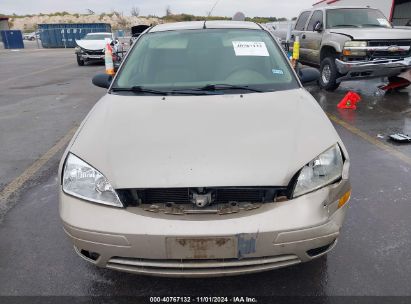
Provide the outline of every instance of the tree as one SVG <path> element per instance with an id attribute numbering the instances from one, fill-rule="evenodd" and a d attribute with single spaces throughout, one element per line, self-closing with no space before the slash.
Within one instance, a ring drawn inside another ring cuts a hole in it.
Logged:
<path id="1" fill-rule="evenodd" d="M 171 16 L 172 14 L 172 12 L 170 7 L 169 4 L 166 8 L 166 16 Z"/>
<path id="2" fill-rule="evenodd" d="M 295 21 L 297 20 L 297 17 L 294 17 L 290 20 Z"/>
<path id="3" fill-rule="evenodd" d="M 134 6 L 131 8 L 131 15 L 135 17 L 138 17 L 140 14 L 140 9 L 138 7 Z"/>
<path id="4" fill-rule="evenodd" d="M 241 12 L 238 12 L 233 16 L 232 20 L 237 21 L 244 21 L 246 18 L 245 14 Z"/>
<path id="5" fill-rule="evenodd" d="M 87 13 L 87 14 L 92 15 L 96 14 L 95 13 L 94 11 L 90 9 L 86 9 Z"/>

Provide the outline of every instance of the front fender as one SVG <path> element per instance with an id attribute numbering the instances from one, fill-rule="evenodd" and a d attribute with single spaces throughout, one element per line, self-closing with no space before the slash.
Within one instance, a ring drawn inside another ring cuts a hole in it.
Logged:
<path id="1" fill-rule="evenodd" d="M 351 41 L 351 40 L 348 36 L 337 34 L 326 32 L 323 37 L 322 43 L 322 47 L 328 46 L 334 48 L 337 53 L 342 53 L 344 45 L 347 41 Z"/>

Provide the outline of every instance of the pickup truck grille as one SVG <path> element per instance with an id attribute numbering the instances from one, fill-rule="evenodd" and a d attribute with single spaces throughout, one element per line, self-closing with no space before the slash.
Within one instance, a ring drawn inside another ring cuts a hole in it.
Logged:
<path id="1" fill-rule="evenodd" d="M 411 55 L 410 50 L 407 50 L 391 52 L 386 50 L 378 50 L 376 51 L 370 51 L 368 55 L 372 58 L 370 59 L 378 58 L 401 59 L 402 59 Z M 411 40 L 372 40 L 368 42 L 368 46 L 371 47 L 388 47 L 392 46 L 405 47 L 410 47 L 411 45 Z"/>
<path id="2" fill-rule="evenodd" d="M 194 193 L 212 193 L 213 203 L 246 202 L 256 203 L 273 202 L 274 198 L 281 196 L 287 196 L 287 188 L 283 187 L 225 187 L 221 188 L 217 187 L 211 187 L 209 188 L 159 188 L 137 189 L 120 189 L 116 190 L 122 202 L 128 206 L 134 206 L 142 204 L 158 204 L 165 203 L 186 204 L 190 204 Z"/>
<path id="3" fill-rule="evenodd" d="M 101 50 L 86 50 L 85 48 L 84 52 L 89 55 L 104 55 L 104 52 Z"/>

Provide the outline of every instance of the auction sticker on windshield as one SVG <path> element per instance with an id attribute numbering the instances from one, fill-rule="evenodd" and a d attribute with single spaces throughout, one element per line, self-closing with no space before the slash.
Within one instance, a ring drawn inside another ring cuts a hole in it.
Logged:
<path id="1" fill-rule="evenodd" d="M 236 56 L 261 56 L 268 57 L 269 55 L 266 45 L 264 42 L 252 41 L 232 41 L 234 49 Z"/>

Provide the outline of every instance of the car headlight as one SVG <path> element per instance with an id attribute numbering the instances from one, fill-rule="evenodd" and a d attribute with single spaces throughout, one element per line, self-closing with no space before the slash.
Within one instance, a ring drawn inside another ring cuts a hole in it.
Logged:
<path id="1" fill-rule="evenodd" d="M 328 185 L 336 181 L 342 177 L 343 165 L 343 158 L 338 143 L 321 154 L 301 169 L 297 181 L 294 191 L 293 197 L 297 197 L 316 190 Z"/>
<path id="2" fill-rule="evenodd" d="M 347 41 L 344 46 L 343 55 L 348 56 L 366 56 L 366 52 L 367 42 L 365 41 Z"/>
<path id="3" fill-rule="evenodd" d="M 74 155 L 70 153 L 66 160 L 63 171 L 62 189 L 66 193 L 82 199 L 106 205 L 118 207 L 123 207 L 123 206 L 117 194 L 105 176 L 94 168 Z"/>

